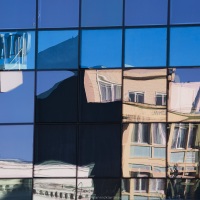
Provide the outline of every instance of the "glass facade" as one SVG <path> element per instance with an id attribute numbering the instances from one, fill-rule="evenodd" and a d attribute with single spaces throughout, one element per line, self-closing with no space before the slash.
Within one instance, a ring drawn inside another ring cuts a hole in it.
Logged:
<path id="1" fill-rule="evenodd" d="M 200 47 L 200 4 L 198 0 L 39 0 L 1 0 L 0 23 L 0 200 L 23 200 L 64 199 L 103 200 L 107 199 L 140 200 L 187 199 L 196 200 L 200 199 Z"/>

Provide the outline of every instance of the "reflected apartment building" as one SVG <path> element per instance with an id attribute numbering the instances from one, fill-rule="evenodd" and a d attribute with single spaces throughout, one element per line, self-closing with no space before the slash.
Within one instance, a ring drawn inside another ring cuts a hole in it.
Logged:
<path id="1" fill-rule="evenodd" d="M 169 85 L 169 91 L 168 112 L 168 121 L 173 122 L 191 122 L 200 121 L 200 82 L 177 82 L 175 78 L 176 73 L 176 69 L 171 69 L 170 68 L 168 77 Z"/>
<path id="2" fill-rule="evenodd" d="M 84 85 L 87 101 L 89 103 L 95 102 L 98 103 L 104 103 L 109 102 L 120 101 L 121 99 L 121 87 L 122 83 L 121 78 L 122 80 L 121 70 L 85 70 L 84 81 Z"/>
<path id="3" fill-rule="evenodd" d="M 130 70 L 125 70 L 123 75 L 124 79 L 123 94 L 123 122 L 166 122 L 166 81 L 167 83 L 166 76 L 166 69 L 132 69 Z"/>

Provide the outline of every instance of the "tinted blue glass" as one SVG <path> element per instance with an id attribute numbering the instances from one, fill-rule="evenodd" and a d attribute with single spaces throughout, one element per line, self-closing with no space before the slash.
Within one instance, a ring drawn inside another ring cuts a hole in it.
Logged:
<path id="1" fill-rule="evenodd" d="M 54 69 L 73 68 L 77 68 L 78 66 L 78 31 L 40 31 L 39 33 L 38 50 L 38 57 L 37 68 L 40 69 Z"/>
<path id="2" fill-rule="evenodd" d="M 0 18 L 1 18 L 0 23 L 0 29 L 4 29 L 31 28 L 35 28 L 36 24 L 35 20 L 36 20 L 35 14 L 36 12 L 36 0 L 11 0 L 1 0 L 0 3 L 1 3 L 1 7 Z"/>
<path id="3" fill-rule="evenodd" d="M 167 0 L 150 0 L 152 1 L 146 0 L 126 0 L 125 3 L 125 25 L 129 26 L 134 25 L 152 25 L 167 24 Z"/>
<path id="4" fill-rule="evenodd" d="M 36 110 L 36 121 L 41 122 L 72 122 L 77 121 L 77 73 L 68 71 L 41 71 L 37 73 L 37 87 Z"/>
<path id="5" fill-rule="evenodd" d="M 196 23 L 200 23 L 200 1 L 198 0 L 171 0 L 170 15 L 171 13 L 170 20 L 171 24 L 185 24 L 190 23 L 194 24 Z"/>
<path id="6" fill-rule="evenodd" d="M 116 30 L 86 30 L 82 31 L 81 55 L 81 67 L 84 68 L 104 68 L 121 67 L 121 63 L 122 35 L 122 30 L 118 29 L 114 29 Z"/>
<path id="7" fill-rule="evenodd" d="M 21 31 L 17 32 L 0 32 L 0 69 L 9 70 L 19 70 L 34 69 L 34 65 L 35 45 L 35 32 L 25 31 Z"/>
<path id="8" fill-rule="evenodd" d="M 42 28 L 55 27 L 55 28 L 64 27 L 76 27 L 78 26 L 78 22 L 79 14 L 78 16 L 79 8 L 79 0 L 39 0 L 39 17 L 38 26 Z"/>
<path id="9" fill-rule="evenodd" d="M 164 28 L 146 28 L 144 29 L 127 29 L 125 33 L 125 67 L 148 67 L 165 66 L 166 64 L 166 29 Z"/>
<path id="10" fill-rule="evenodd" d="M 3 177 L 32 177 L 32 166 L 33 144 L 33 126 L 31 125 L 15 125 L 11 126 L 0 126 L 0 139 L 1 137 L 0 144 L 0 176 Z"/>
<path id="11" fill-rule="evenodd" d="M 82 26 L 118 26 L 122 25 L 122 16 L 123 4 L 123 0 L 83 0 L 82 3 L 82 20 L 81 22 Z"/>
<path id="12" fill-rule="evenodd" d="M 0 92 L 0 111 L 1 109 L 0 116 L 0 123 L 21 122 L 33 122 L 34 99 L 34 72 L 25 72 L 19 71 L 13 72 L 9 72 L 5 71 L 7 72 L 0 72 L 1 89 Z"/>
<path id="13" fill-rule="evenodd" d="M 200 27 L 179 27 L 177 28 L 171 28 L 170 35 L 170 66 L 191 66 L 200 65 Z"/>

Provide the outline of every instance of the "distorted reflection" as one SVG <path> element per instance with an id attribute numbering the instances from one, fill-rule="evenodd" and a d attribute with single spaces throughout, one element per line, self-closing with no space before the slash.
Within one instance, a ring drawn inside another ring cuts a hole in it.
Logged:
<path id="1" fill-rule="evenodd" d="M 121 101 L 121 94 L 122 76 L 121 78 L 122 71 L 120 70 L 85 70 L 84 80 L 84 84 L 87 101 L 88 103 L 95 102 L 104 103 L 108 102 Z"/>
<path id="2" fill-rule="evenodd" d="M 196 76 L 198 75 L 200 71 L 199 69 L 170 69 L 168 78 L 170 82 L 169 83 L 169 97 L 168 108 L 169 112 L 168 113 L 168 117 L 169 121 L 173 122 L 182 121 L 180 122 L 187 121 L 200 121 L 200 78 Z M 187 74 L 187 78 L 186 78 L 184 74 Z"/>
<path id="3" fill-rule="evenodd" d="M 0 35 L 0 69 L 5 70 L 16 70 L 29 69 L 33 69 L 34 67 L 34 56 L 33 58 L 34 52 L 34 33 L 32 32 L 1 32 Z"/>
<path id="4" fill-rule="evenodd" d="M 78 66 L 78 31 L 70 30 L 66 31 L 40 31 L 38 37 L 39 38 L 38 45 L 38 49 L 37 68 L 40 69 L 66 69 L 77 68 Z"/>
<path id="5" fill-rule="evenodd" d="M 33 194 L 33 198 L 34 200 L 53 199 L 76 199 L 76 179 L 34 179 Z"/>
<path id="6" fill-rule="evenodd" d="M 72 122 L 77 121 L 77 72 L 65 71 L 41 71 L 37 73 L 37 88 L 36 111 L 36 122 Z"/>
<path id="7" fill-rule="evenodd" d="M 123 177 L 165 177 L 166 173 L 166 127 L 164 123 L 140 123 L 138 124 L 124 124 L 123 129 L 123 135 L 122 148 L 123 152 L 122 159 L 122 163 Z"/>
<path id="8" fill-rule="evenodd" d="M 167 96 L 166 95 L 166 69 L 133 69 L 131 70 L 126 70 L 124 71 L 123 106 L 123 121 L 126 122 L 166 122 L 166 100 Z"/>
<path id="9" fill-rule="evenodd" d="M 200 179 L 168 179 L 167 182 L 167 199 L 190 199 L 195 200 L 200 199 Z"/>
<path id="10" fill-rule="evenodd" d="M 0 144 L 0 177 L 4 178 L 5 177 L 32 177 L 32 168 L 33 142 L 33 126 L 29 125 L 20 125 L 6 126 L 2 125 L 1 127 L 0 125 L 0 139 L 1 137 Z"/>
<path id="11" fill-rule="evenodd" d="M 168 176 L 172 178 L 199 178 L 199 155 L 200 149 L 199 151 L 200 137 L 200 124 L 196 124 L 188 123 L 190 124 L 178 123 L 174 124 L 170 124 L 170 128 L 168 144 Z"/>
<path id="12" fill-rule="evenodd" d="M 99 69 L 101 70 L 87 70 L 81 71 L 80 76 L 80 110 L 79 114 L 80 118 L 80 121 L 85 122 L 112 122 L 110 121 L 117 122 L 115 121 L 121 122 L 121 112 L 122 108 L 121 103 L 121 96 L 122 74 L 122 70 L 115 69 L 111 69 L 107 70 Z"/>
<path id="13" fill-rule="evenodd" d="M 151 179 L 140 178 L 136 179 L 122 179 L 121 192 L 122 190 L 122 199 L 125 200 L 131 199 L 138 200 L 163 200 L 166 198 L 165 179 Z"/>
<path id="14" fill-rule="evenodd" d="M 32 179 L 0 179 L 0 199 L 3 200 L 31 200 L 32 198 Z"/>

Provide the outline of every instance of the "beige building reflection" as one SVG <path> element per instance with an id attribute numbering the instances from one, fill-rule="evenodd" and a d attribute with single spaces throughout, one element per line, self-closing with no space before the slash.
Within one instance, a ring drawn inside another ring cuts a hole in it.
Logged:
<path id="1" fill-rule="evenodd" d="M 92 102 L 101 103 L 120 101 L 121 99 L 122 71 L 123 70 L 85 70 L 84 81 L 84 85 L 87 101 L 87 102 L 92 103 Z"/>
<path id="2" fill-rule="evenodd" d="M 165 193 L 166 189 L 165 190 L 166 180 L 164 179 L 151 179 L 139 178 L 137 179 L 123 179 L 122 182 L 122 200 L 160 200 L 165 199 L 166 195 Z"/>
<path id="3" fill-rule="evenodd" d="M 129 124 L 124 124 L 123 128 L 123 132 L 122 151 L 123 151 L 122 158 L 122 163 L 123 177 L 166 177 L 166 128 L 165 123 L 131 123 Z"/>
<path id="4" fill-rule="evenodd" d="M 176 82 L 175 78 L 176 73 L 176 69 L 171 69 L 169 75 L 168 74 L 169 86 L 169 91 L 168 112 L 168 121 L 173 122 L 189 122 L 200 121 L 200 82 Z"/>
<path id="5" fill-rule="evenodd" d="M 133 69 L 129 70 L 125 70 L 123 75 L 124 79 L 123 98 L 123 121 L 126 122 L 165 122 L 166 120 L 166 69 Z"/>
<path id="6" fill-rule="evenodd" d="M 168 169 L 168 177 L 174 178 L 200 178 L 200 168 L 199 164 L 200 154 L 200 124 L 184 123 L 172 123 L 174 124 L 170 124 L 169 131 L 169 136 L 167 153 Z"/>

